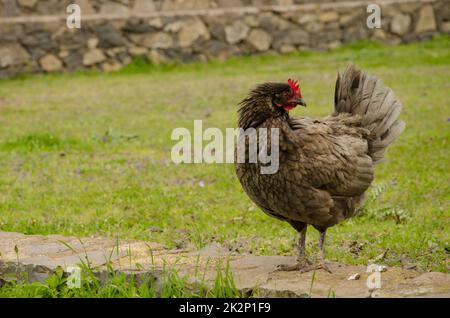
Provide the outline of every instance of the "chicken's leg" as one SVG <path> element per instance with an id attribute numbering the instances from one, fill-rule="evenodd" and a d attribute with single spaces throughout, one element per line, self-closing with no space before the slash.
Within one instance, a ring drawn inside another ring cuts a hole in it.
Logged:
<path id="1" fill-rule="evenodd" d="M 331 273 L 331 271 L 328 267 L 325 262 L 325 245 L 324 247 L 326 233 L 326 229 L 320 229 L 319 244 L 318 261 L 317 259 L 318 265 L 316 268 L 319 268 Z"/>
<path id="2" fill-rule="evenodd" d="M 309 262 L 306 256 L 306 237 L 307 223 L 295 223 L 294 227 L 299 231 L 298 255 L 297 262 L 294 264 L 284 264 L 278 265 L 276 271 L 296 271 L 305 272 L 310 270 Z"/>
<path id="3" fill-rule="evenodd" d="M 330 273 L 332 272 L 328 267 L 325 262 L 325 248 L 324 246 L 326 233 L 326 229 L 319 228 L 320 235 L 319 240 L 319 251 L 314 266 L 309 262 L 306 256 L 306 236 L 307 224 L 303 223 L 296 223 L 294 224 L 290 223 L 299 231 L 299 251 L 297 262 L 294 264 L 286 264 L 278 265 L 276 271 L 299 271 L 302 273 L 314 270 L 315 269 L 322 269 Z"/>

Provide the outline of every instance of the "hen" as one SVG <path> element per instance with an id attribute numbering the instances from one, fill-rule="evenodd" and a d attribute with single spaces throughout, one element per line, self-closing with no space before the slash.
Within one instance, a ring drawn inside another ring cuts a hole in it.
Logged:
<path id="1" fill-rule="evenodd" d="M 288 222 L 299 234 L 299 251 L 297 263 L 289 265 L 279 265 L 278 270 L 299 270 L 303 272 L 313 268 L 307 258 L 305 252 L 305 242 L 307 225 L 311 225 L 320 232 L 317 268 L 329 270 L 325 262 L 324 240 L 327 228 L 355 216 L 364 199 L 364 194 L 373 181 L 375 164 L 381 162 L 386 148 L 399 137 L 405 126 L 404 122 L 398 119 L 402 105 L 395 97 L 391 89 L 383 85 L 380 80 L 357 69 L 354 65 L 349 65 L 342 75 L 338 74 L 335 90 L 334 112 L 324 119 L 290 118 L 288 111 L 298 105 L 306 106 L 297 83 L 290 80 L 286 83 L 267 83 L 259 85 L 240 103 L 239 116 L 239 128 L 279 128 L 279 170 L 273 174 L 261 174 L 260 169 L 261 163 L 236 163 L 236 173 L 246 193 L 263 211 L 271 216 Z M 257 142 L 263 140 L 258 135 Z"/>

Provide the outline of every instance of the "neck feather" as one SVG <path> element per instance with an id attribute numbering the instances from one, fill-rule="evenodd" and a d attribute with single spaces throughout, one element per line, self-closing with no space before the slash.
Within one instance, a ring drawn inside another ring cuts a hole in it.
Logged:
<path id="1" fill-rule="evenodd" d="M 287 121 L 289 117 L 287 112 L 278 111 L 274 110 L 270 104 L 271 102 L 270 98 L 252 98 L 250 97 L 243 100 L 240 104 L 238 126 L 244 129 L 252 128 L 256 128 L 262 124 L 262 123 L 271 118 L 285 117 Z"/>

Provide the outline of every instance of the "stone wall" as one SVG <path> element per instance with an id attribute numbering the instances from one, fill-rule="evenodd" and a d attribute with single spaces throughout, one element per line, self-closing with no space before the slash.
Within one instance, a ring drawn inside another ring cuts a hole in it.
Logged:
<path id="1" fill-rule="evenodd" d="M 251 6 L 256 7 L 279 5 L 290 5 L 312 3 L 339 2 L 344 2 L 349 0 L 248 0 L 0 0 L 0 16 L 42 15 L 61 14 L 70 3 L 74 3 L 78 4 L 84 9 L 85 13 L 107 14 L 114 13 L 129 13 L 138 11 L 141 12 L 192 10 L 220 8 L 247 7 Z"/>
<path id="2" fill-rule="evenodd" d="M 87 68 L 98 68 L 106 71 L 115 70 L 131 62 L 134 57 L 140 56 L 156 64 L 172 60 L 184 62 L 223 59 L 233 56 L 266 52 L 291 52 L 296 50 L 329 49 L 337 47 L 341 44 L 363 39 L 373 39 L 392 44 L 425 39 L 440 33 L 450 33 L 450 0 L 380 0 L 376 1 L 382 8 L 382 29 L 369 29 L 366 25 L 368 1 L 343 1 L 325 2 L 321 0 L 307 3 L 303 0 L 118 0 L 74 0 L 70 1 L 42 0 L 0 0 L 0 78 L 26 72 L 43 72 L 70 71 Z M 79 4 L 82 10 L 81 29 L 69 29 L 66 25 L 66 5 L 73 1 Z"/>

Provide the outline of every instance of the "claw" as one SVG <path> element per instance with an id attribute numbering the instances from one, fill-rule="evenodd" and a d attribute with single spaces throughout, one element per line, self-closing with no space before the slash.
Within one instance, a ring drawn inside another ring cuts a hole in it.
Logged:
<path id="1" fill-rule="evenodd" d="M 306 264 L 302 266 L 300 263 L 297 263 L 293 264 L 281 264 L 276 267 L 275 272 L 288 272 L 299 271 L 302 267 L 306 267 L 307 266 Z"/>
<path id="2" fill-rule="evenodd" d="M 326 264 L 322 261 L 316 266 L 315 266 L 308 260 L 304 262 L 297 262 L 294 264 L 279 264 L 273 272 L 290 271 L 297 271 L 301 273 L 304 273 L 315 270 L 322 269 L 327 272 L 331 274 L 332 272 Z"/>
<path id="3" fill-rule="evenodd" d="M 274 272 L 287 271 L 298 271 L 301 273 L 307 272 L 313 269 L 311 267 L 308 263 L 305 262 L 305 263 L 296 262 L 295 264 L 281 264 L 277 266 Z"/>
<path id="4" fill-rule="evenodd" d="M 315 268 L 318 269 L 322 269 L 331 274 L 332 274 L 332 272 L 329 268 L 325 263 L 326 262 L 322 262 Z"/>

